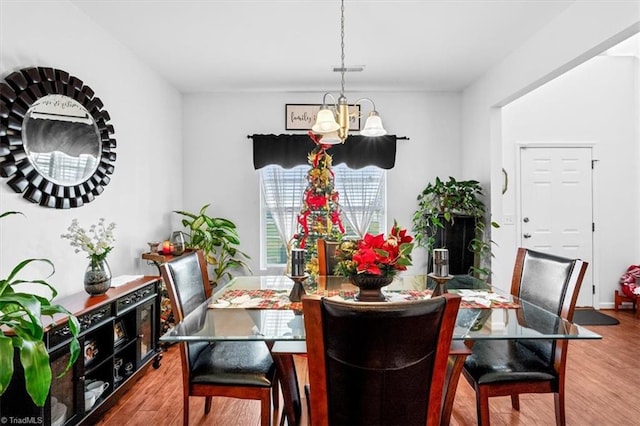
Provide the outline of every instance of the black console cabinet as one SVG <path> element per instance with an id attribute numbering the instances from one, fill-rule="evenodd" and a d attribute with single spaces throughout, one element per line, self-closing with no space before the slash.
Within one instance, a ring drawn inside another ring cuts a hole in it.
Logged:
<path id="1" fill-rule="evenodd" d="M 4 424 L 38 424 L 60 426 L 64 425 L 93 424 L 144 371 L 150 364 L 156 368 L 160 367 L 161 351 L 158 343 L 160 334 L 160 277 L 146 276 L 118 287 L 112 288 L 104 295 L 90 296 L 84 292 L 54 300 L 76 315 L 81 325 L 80 341 L 81 353 L 72 370 L 61 377 L 56 377 L 64 370 L 69 358 L 70 333 L 64 316 L 55 317 L 55 324 L 45 332 L 45 343 L 49 351 L 53 377 L 50 393 L 44 407 L 36 407 L 24 389 L 23 372 L 18 361 L 10 386 L 0 399 L 0 421 Z M 98 388 L 102 391 L 90 390 Z"/>

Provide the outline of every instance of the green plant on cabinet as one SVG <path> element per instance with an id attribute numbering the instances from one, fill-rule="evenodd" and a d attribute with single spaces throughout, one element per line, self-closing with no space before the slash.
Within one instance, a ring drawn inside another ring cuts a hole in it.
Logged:
<path id="1" fill-rule="evenodd" d="M 474 255 L 474 263 L 469 273 L 484 281 L 490 274 L 489 268 L 480 266 L 481 260 L 487 256 L 492 257 L 491 246 L 493 241 L 487 240 L 485 235 L 486 227 L 485 219 L 486 209 L 482 199 L 483 193 L 479 182 L 475 180 L 457 180 L 450 176 L 448 181 L 444 181 L 437 177 L 434 182 L 429 182 L 422 192 L 417 197 L 418 207 L 413 216 L 413 229 L 417 246 L 424 247 L 430 254 L 435 247 L 437 232 L 445 228 L 445 223 L 454 224 L 456 219 L 463 216 L 474 217 L 474 236 L 470 239 L 468 248 Z M 489 222 L 494 229 L 500 226 L 495 222 Z"/>
<path id="2" fill-rule="evenodd" d="M 186 211 L 173 211 L 183 217 L 181 223 L 187 230 L 187 247 L 193 249 L 202 249 L 208 264 L 212 265 L 213 275 L 211 281 L 214 286 L 223 279 L 229 279 L 233 278 L 232 270 L 244 268 L 250 269 L 244 261 L 251 258 L 238 248 L 240 241 L 236 226 L 230 219 L 214 217 L 205 214 L 211 204 L 205 204 L 198 213 L 194 213 Z"/>
<path id="3" fill-rule="evenodd" d="M 69 371 L 77 359 L 80 352 L 78 337 L 80 328 L 77 318 L 62 306 L 52 303 L 57 294 L 56 288 L 43 279 L 23 279 L 18 277 L 24 268 L 33 263 L 45 263 L 51 267 L 50 277 L 55 271 L 53 263 L 47 259 L 30 258 L 22 261 L 16 265 L 6 278 L 0 278 L 0 326 L 5 327 L 0 335 L 0 396 L 5 392 L 11 381 L 14 371 L 14 354 L 16 349 L 19 353 L 19 358 L 25 373 L 26 390 L 35 404 L 40 407 L 44 406 L 51 386 L 52 376 L 48 353 L 43 339 L 45 327 L 41 317 L 52 317 L 56 314 L 68 314 L 68 325 L 72 336 L 70 346 L 70 360 L 61 375 Z M 35 284 L 48 289 L 51 293 L 50 298 L 30 293 L 21 292 L 19 288 L 21 284 Z M 0 218 L 23 213 L 11 211 L 0 213 Z"/>

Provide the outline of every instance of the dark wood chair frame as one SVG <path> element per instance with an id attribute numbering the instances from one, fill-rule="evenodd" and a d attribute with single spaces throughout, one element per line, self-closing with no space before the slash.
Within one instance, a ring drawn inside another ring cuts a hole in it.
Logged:
<path id="1" fill-rule="evenodd" d="M 510 396 L 513 408 L 519 411 L 519 393 L 553 393 L 555 410 L 556 424 L 562 426 L 566 425 L 565 402 L 565 375 L 568 343 L 568 339 L 555 340 L 554 367 L 557 375 L 554 380 L 544 381 L 514 381 L 483 384 L 476 383 L 472 376 L 463 367 L 463 374 L 471 386 L 475 388 L 476 397 L 478 424 L 484 426 L 490 426 L 489 398 L 497 396 Z M 561 318 L 571 321 L 573 317 L 576 302 L 581 284 L 587 269 L 588 263 L 578 259 L 574 259 L 570 275 L 567 281 L 566 290 L 559 314 Z M 523 277 L 523 271 L 526 257 L 529 250 L 522 247 L 518 249 L 512 277 L 511 290 L 512 295 L 518 297 L 520 293 L 520 287 Z"/>
<path id="2" fill-rule="evenodd" d="M 191 375 L 187 343 L 181 342 L 180 349 L 183 378 L 183 425 L 189 425 L 189 396 L 206 397 L 204 411 L 206 415 L 211 411 L 212 397 L 217 396 L 244 399 L 261 400 L 261 426 L 271 425 L 271 405 L 273 397 L 274 410 L 278 411 L 279 400 L 278 381 L 274 380 L 272 387 L 243 386 L 233 385 L 194 384 L 189 380 Z M 182 321 L 185 315 L 176 293 L 176 286 L 170 271 L 171 261 L 160 266 L 161 274 L 167 288 L 176 322 Z M 198 250 L 191 254 L 197 256 L 201 271 L 203 285 L 206 299 L 211 297 L 211 288 L 209 282 L 206 262 L 202 251 Z"/>
<path id="3" fill-rule="evenodd" d="M 306 389 L 310 411 L 310 423 L 314 426 L 328 426 L 329 409 L 327 399 L 327 378 L 325 366 L 326 362 L 325 351 L 323 340 L 321 297 L 314 295 L 303 297 L 303 308 L 305 317 L 306 341 L 308 360 L 309 385 Z M 447 367 L 460 300 L 459 296 L 451 294 L 446 294 L 441 296 L 447 299 L 435 356 L 432 379 L 429 392 L 429 403 L 427 413 L 427 425 L 441 425 L 445 395 L 445 389 L 450 371 Z"/>
<path id="4" fill-rule="evenodd" d="M 335 249 L 338 243 L 337 242 L 329 241 L 320 238 L 316 240 L 318 256 L 318 274 L 322 276 L 333 275 L 333 271 L 328 269 L 330 269 L 329 265 L 333 263 L 329 260 L 335 258 Z M 330 251 L 334 251 L 333 253 Z"/>

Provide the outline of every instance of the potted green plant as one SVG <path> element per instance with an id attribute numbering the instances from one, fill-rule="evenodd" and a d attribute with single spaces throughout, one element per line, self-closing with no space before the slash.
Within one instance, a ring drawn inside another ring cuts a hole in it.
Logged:
<path id="1" fill-rule="evenodd" d="M 483 193 L 479 182 L 475 180 L 457 180 L 450 176 L 448 181 L 444 181 L 437 177 L 434 182 L 430 182 L 418 196 L 418 207 L 413 216 L 413 231 L 415 235 L 416 244 L 426 249 L 430 256 L 434 248 L 438 246 L 445 246 L 457 237 L 463 237 L 462 252 L 457 254 L 464 257 L 464 251 L 470 251 L 473 255 L 468 273 L 485 280 L 491 272 L 488 268 L 480 266 L 482 259 L 486 256 L 492 256 L 491 251 L 492 241 L 486 239 L 485 206 L 482 200 Z M 459 227 L 456 234 L 456 222 L 467 222 Z M 491 222 L 492 227 L 500 227 L 497 223 Z"/>
<path id="2" fill-rule="evenodd" d="M 45 263 L 51 267 L 50 277 L 55 271 L 53 263 L 47 259 L 30 258 L 22 261 L 14 267 L 7 277 L 0 279 L 0 324 L 3 328 L 0 334 L 0 396 L 5 392 L 11 381 L 14 371 L 15 352 L 17 349 L 24 374 L 26 391 L 37 406 L 42 407 L 48 396 L 52 380 L 52 376 L 47 349 L 43 340 L 46 325 L 42 322 L 42 317 L 52 317 L 56 314 L 68 314 L 68 326 L 71 333 L 70 354 L 69 362 L 62 374 L 66 373 L 74 364 L 80 352 L 78 337 L 80 328 L 78 320 L 65 308 L 52 302 L 58 293 L 54 287 L 42 279 L 24 279 L 18 278 L 21 271 L 31 263 Z M 19 291 L 20 284 L 35 284 L 49 289 L 51 296 L 47 297 Z M 10 215 L 23 213 L 10 211 L 0 214 L 0 218 Z"/>
<path id="3" fill-rule="evenodd" d="M 185 211 L 173 211 L 183 217 L 181 224 L 187 229 L 186 233 L 188 238 L 187 247 L 191 249 L 202 249 L 208 264 L 212 265 L 213 277 L 211 281 L 212 285 L 216 285 L 223 278 L 232 279 L 232 270 L 239 268 L 249 268 L 244 259 L 251 259 L 247 254 L 238 249 L 240 242 L 236 226 L 233 222 L 228 219 L 209 216 L 205 212 L 211 204 L 205 204 L 197 214 Z"/>

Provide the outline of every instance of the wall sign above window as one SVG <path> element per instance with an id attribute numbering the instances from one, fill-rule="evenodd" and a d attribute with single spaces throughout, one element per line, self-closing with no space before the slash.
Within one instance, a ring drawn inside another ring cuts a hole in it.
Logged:
<path id="1" fill-rule="evenodd" d="M 318 111 L 321 109 L 322 105 L 318 104 L 286 104 L 285 109 L 285 126 L 286 130 L 310 130 L 315 122 Z M 350 105 L 350 116 L 349 129 L 355 131 L 360 131 L 360 105 Z"/>

